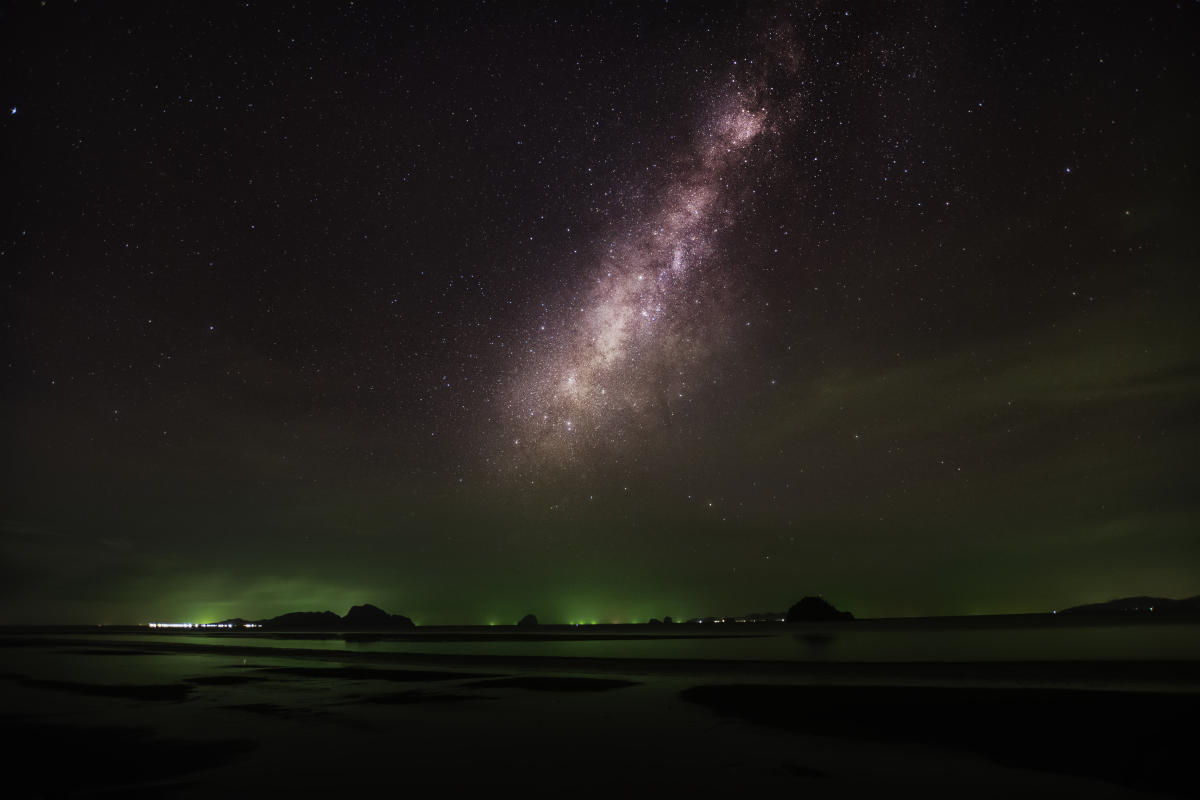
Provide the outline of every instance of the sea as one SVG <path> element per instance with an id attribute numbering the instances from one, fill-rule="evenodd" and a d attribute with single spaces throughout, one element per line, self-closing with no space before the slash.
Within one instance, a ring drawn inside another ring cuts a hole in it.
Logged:
<path id="1" fill-rule="evenodd" d="M 459 656 L 574 657 L 582 658 L 814 662 L 1186 661 L 1200 661 L 1200 619 L 1094 619 L 1033 615 L 876 620 L 805 624 L 752 623 L 678 624 L 659 627 L 624 625 L 541 626 L 530 631 L 507 627 L 422 627 L 406 632 L 351 633 L 335 631 L 185 630 L 120 627 L 5 628 L 0 633 L 6 637 L 67 640 L 124 645 L 166 643 L 197 645 L 206 648 L 224 645 L 275 649 L 344 652 L 348 654 L 401 653 Z"/>

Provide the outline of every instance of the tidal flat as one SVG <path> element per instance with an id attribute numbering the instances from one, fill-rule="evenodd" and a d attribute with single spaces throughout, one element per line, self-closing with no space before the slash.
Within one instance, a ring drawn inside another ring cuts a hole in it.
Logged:
<path id="1" fill-rule="evenodd" d="M 744 637 L 693 638 L 691 647 L 727 658 L 680 658 L 679 636 L 594 633 L 567 632 L 580 646 L 551 642 L 552 630 L 530 637 L 422 631 L 419 638 L 391 637 L 312 648 L 313 638 L 76 633 L 28 631 L 0 636 L 0 717 L 25 797 L 151 797 L 326 796 L 353 790 L 502 785 L 584 792 L 606 787 L 803 791 L 808 797 L 867 797 L 916 791 L 927 797 L 1067 794 L 1117 798 L 1198 795 L 1190 771 L 1200 700 L 1199 662 L 1167 647 L 1133 652 L 1129 658 L 1033 658 L 934 660 L 841 660 L 815 655 L 837 651 L 838 628 L 822 632 L 772 625 Z M 752 652 L 791 648 L 803 658 L 751 659 L 736 655 L 747 644 Z"/>

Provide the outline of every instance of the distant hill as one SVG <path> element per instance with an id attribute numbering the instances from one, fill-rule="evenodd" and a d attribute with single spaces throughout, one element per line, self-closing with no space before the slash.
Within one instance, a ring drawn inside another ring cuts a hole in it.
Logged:
<path id="1" fill-rule="evenodd" d="M 341 627 L 342 618 L 330 611 L 321 612 L 290 612 L 273 618 L 255 621 L 264 628 L 289 629 L 321 629 L 333 627 Z"/>
<path id="2" fill-rule="evenodd" d="M 854 616 L 849 612 L 841 611 L 819 596 L 806 596 L 792 606 L 786 614 L 785 621 L 790 623 L 801 622 L 852 620 Z"/>
<path id="3" fill-rule="evenodd" d="M 330 611 L 289 612 L 272 618 L 252 621 L 266 630 L 371 630 L 410 629 L 416 627 L 411 619 L 400 614 L 389 614 L 371 603 L 351 607 L 345 616 L 340 616 Z M 246 621 L 238 618 L 222 622 L 240 626 Z"/>
<path id="4" fill-rule="evenodd" d="M 808 596 L 793 604 L 787 612 L 757 612 L 735 616 L 713 617 L 699 617 L 686 620 L 689 624 L 707 624 L 736 622 L 741 623 L 815 622 L 830 621 L 848 621 L 854 619 L 854 615 L 847 611 L 840 611 L 820 596 Z M 651 624 L 664 624 L 651 619 Z"/>
<path id="5" fill-rule="evenodd" d="M 1105 602 L 1081 605 L 1065 609 L 1059 612 L 1066 614 L 1091 614 L 1089 615 L 1140 613 L 1169 614 L 1200 613 L 1200 595 L 1178 600 L 1161 597 L 1140 596 L 1115 599 Z"/>
<path id="6" fill-rule="evenodd" d="M 343 627 L 356 630 L 369 630 L 395 628 L 411 628 L 415 627 L 411 619 L 405 616 L 396 614 L 389 614 L 376 606 L 368 604 L 352 607 L 342 619 Z"/>

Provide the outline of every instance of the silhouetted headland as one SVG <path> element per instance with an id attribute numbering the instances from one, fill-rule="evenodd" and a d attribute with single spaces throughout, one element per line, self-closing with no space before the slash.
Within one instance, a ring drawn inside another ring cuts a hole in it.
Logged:
<path id="1" fill-rule="evenodd" d="M 265 630 L 386 630 L 412 629 L 416 626 L 409 617 L 398 614 L 389 614 L 378 607 L 371 604 L 352 606 L 345 616 L 340 617 L 332 611 L 308 612 L 292 612 L 267 619 L 251 621 Z M 239 627 L 249 621 L 238 618 L 221 622 Z"/>
<path id="2" fill-rule="evenodd" d="M 839 610 L 819 596 L 809 596 L 803 598 L 789 609 L 784 620 L 789 623 L 804 622 L 834 621 L 851 620 L 855 618 L 850 612 Z"/>

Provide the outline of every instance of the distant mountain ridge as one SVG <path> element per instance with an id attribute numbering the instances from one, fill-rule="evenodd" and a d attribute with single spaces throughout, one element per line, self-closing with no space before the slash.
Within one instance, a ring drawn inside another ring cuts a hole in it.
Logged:
<path id="1" fill-rule="evenodd" d="M 268 619 L 249 621 L 238 618 L 224 621 L 220 624 L 228 624 L 239 627 L 251 621 L 265 630 L 328 630 L 332 629 L 358 630 L 409 629 L 416 627 L 413 621 L 406 616 L 398 614 L 389 614 L 378 607 L 371 604 L 352 606 L 345 616 L 339 616 L 331 611 L 290 612 Z"/>
<path id="2" fill-rule="evenodd" d="M 1161 597 L 1140 596 L 1120 598 L 1100 603 L 1086 604 L 1065 609 L 1058 613 L 1073 614 L 1153 613 L 1158 614 L 1191 613 L 1200 612 L 1200 595 L 1178 600 Z"/>

